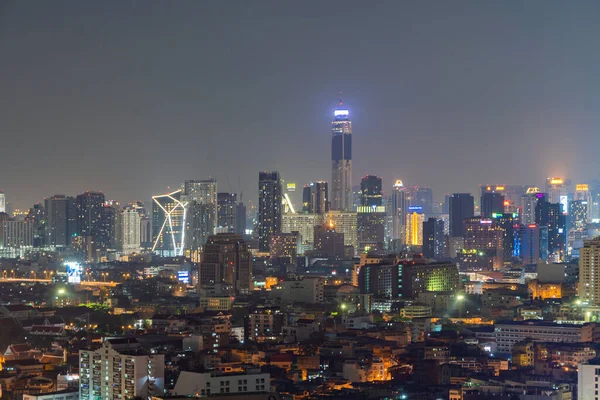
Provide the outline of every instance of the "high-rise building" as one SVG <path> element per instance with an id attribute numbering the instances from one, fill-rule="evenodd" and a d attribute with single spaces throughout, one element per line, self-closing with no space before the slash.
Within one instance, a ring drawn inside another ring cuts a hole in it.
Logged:
<path id="1" fill-rule="evenodd" d="M 70 247 L 72 237 L 77 235 L 77 204 L 75 198 L 62 195 L 55 195 L 45 199 L 45 207 L 47 220 L 45 234 L 46 235 L 45 244 L 49 246 L 66 247 Z"/>
<path id="2" fill-rule="evenodd" d="M 548 251 L 551 258 L 555 261 L 562 260 L 565 254 L 566 240 L 566 225 L 565 216 L 562 209 L 563 207 L 562 203 L 551 203 L 540 198 L 536 206 L 536 223 L 541 226 L 546 226 L 548 229 Z"/>
<path id="3" fill-rule="evenodd" d="M 455 193 L 449 198 L 450 232 L 450 236 L 455 237 L 464 237 L 464 220 L 474 216 L 474 199 L 472 195 L 468 193 Z"/>
<path id="4" fill-rule="evenodd" d="M 148 248 L 152 246 L 152 236 L 151 217 L 148 213 L 143 202 L 140 201 L 128 203 L 128 207 L 136 211 L 140 218 L 140 246 L 143 248 Z"/>
<path id="5" fill-rule="evenodd" d="M 32 221 L 33 225 L 33 247 L 41 247 L 45 246 L 47 220 L 46 219 L 46 213 L 44 208 L 42 204 L 38 203 L 33 205 L 29 210 L 27 217 L 28 220 Z"/>
<path id="6" fill-rule="evenodd" d="M 34 243 L 34 225 L 32 220 L 23 220 L 19 221 L 13 220 L 8 220 L 0 222 L 1 233 L 0 231 L 0 247 L 17 248 L 32 247 Z"/>
<path id="7" fill-rule="evenodd" d="M 520 222 L 524 225 L 535 224 L 535 210 L 537 203 L 540 199 L 545 197 L 545 194 L 540 192 L 539 188 L 535 187 L 529 187 L 524 195 L 521 196 L 521 207 Z"/>
<path id="8" fill-rule="evenodd" d="M 460 256 L 460 264 L 462 269 L 472 271 L 485 270 L 499 270 L 503 264 L 503 231 L 496 220 L 488 219 L 481 217 L 473 217 L 465 219 L 464 230 L 464 247 Z"/>
<path id="9" fill-rule="evenodd" d="M 420 206 L 408 206 L 408 212 L 406 218 L 406 237 L 405 241 L 406 245 L 411 246 L 423 246 L 423 227 L 424 217 L 423 208 Z"/>
<path id="10" fill-rule="evenodd" d="M 180 189 L 173 192 L 162 195 L 153 196 L 152 219 L 152 250 L 166 256 L 178 256 L 183 255 L 183 246 L 185 238 L 186 215 L 187 203 L 181 200 L 182 190 Z"/>
<path id="11" fill-rule="evenodd" d="M 568 186 L 570 182 L 568 179 L 561 177 L 553 177 L 551 178 L 547 178 L 546 183 L 546 187 L 547 201 L 550 203 L 559 203 L 563 204 L 563 212 L 566 213 L 568 209 Z"/>
<path id="12" fill-rule="evenodd" d="M 423 256 L 428 259 L 439 259 L 444 257 L 445 252 L 444 221 L 436 218 L 428 218 L 428 220 L 423 222 Z"/>
<path id="13" fill-rule="evenodd" d="M 299 232 L 285 233 L 279 232 L 281 233 L 275 233 L 270 236 L 270 258 L 273 259 L 286 260 L 287 262 L 295 265 L 297 261 L 298 250 L 301 246 L 302 239 Z"/>
<path id="14" fill-rule="evenodd" d="M 0 191 L 0 213 L 6 213 L 6 198 L 4 193 Z"/>
<path id="15" fill-rule="evenodd" d="M 492 214 L 504 214 L 504 204 L 505 198 L 501 193 L 495 192 L 486 192 L 488 191 L 482 193 L 481 198 L 481 216 L 485 218 L 492 218 Z"/>
<path id="16" fill-rule="evenodd" d="M 529 265 L 536 264 L 541 257 L 540 245 L 541 241 L 540 232 L 540 227 L 536 224 L 529 224 L 527 225 L 520 225 L 518 228 L 518 241 L 519 245 L 517 249 L 517 254 L 523 261 L 523 265 Z"/>
<path id="17" fill-rule="evenodd" d="M 314 231 L 314 254 L 319 257 L 326 257 L 332 259 L 343 259 L 345 256 L 344 237 L 343 233 L 336 232 L 334 224 L 331 221 L 331 223 L 315 226 Z"/>
<path id="18" fill-rule="evenodd" d="M 423 213 L 427 216 L 433 214 L 433 193 L 431 188 L 419 186 L 410 186 L 408 189 L 408 198 L 407 198 L 409 206 L 418 206 L 422 207 Z"/>
<path id="19" fill-rule="evenodd" d="M 164 378 L 165 358 L 163 354 L 150 354 L 145 352 L 134 337 L 106 339 L 98 350 L 79 350 L 79 400 L 87 400 L 132 398 L 150 398 L 154 395 L 158 396 L 164 393 Z"/>
<path id="20" fill-rule="evenodd" d="M 239 233 L 237 223 L 237 195 L 234 193 L 224 193 L 222 192 L 217 194 L 217 227 L 222 230 L 223 233 Z"/>
<path id="21" fill-rule="evenodd" d="M 591 306 L 596 306 L 600 305 L 600 237 L 590 240 L 584 240 L 584 246 L 580 249 L 579 266 L 579 299 L 584 302 L 586 302 Z"/>
<path id="22" fill-rule="evenodd" d="M 252 287 L 252 256 L 248 248 L 241 235 L 222 233 L 210 236 L 201 253 L 201 258 L 198 269 L 198 280 L 199 290 L 203 287 L 207 287 L 223 284 L 228 285 L 235 290 L 235 294 L 248 294 Z"/>
<path id="23" fill-rule="evenodd" d="M 396 241 L 403 242 L 405 238 L 405 227 L 407 211 L 407 192 L 401 180 L 397 180 L 392 189 L 390 206 L 391 222 L 391 240 Z"/>
<path id="24" fill-rule="evenodd" d="M 102 249 L 116 249 L 117 245 L 116 238 L 116 226 L 118 215 L 121 211 L 119 203 L 113 200 L 104 202 L 101 213 L 101 228 L 98 237 L 97 236 L 98 247 Z"/>
<path id="25" fill-rule="evenodd" d="M 77 229 L 79 236 L 96 238 L 94 239 L 98 240 L 101 238 L 103 230 L 102 221 L 102 216 L 105 199 L 104 193 L 98 192 L 90 192 L 88 191 L 77 196 Z"/>
<path id="26" fill-rule="evenodd" d="M 383 205 L 382 180 L 381 178 L 374 175 L 367 175 L 361 179 L 361 197 L 360 206 L 365 207 L 378 207 Z"/>
<path id="27" fill-rule="evenodd" d="M 140 231 L 141 227 L 141 220 L 140 215 L 137 210 L 131 207 L 126 207 L 126 208 L 119 210 L 116 215 L 115 234 L 115 242 L 118 251 L 123 254 L 128 254 L 137 253 L 140 251 L 141 239 Z"/>
<path id="28" fill-rule="evenodd" d="M 352 205 L 352 126 L 349 117 L 349 110 L 340 108 L 334 111 L 334 119 L 332 123 L 332 173 L 331 208 L 334 210 L 347 211 L 351 211 Z"/>
<path id="29" fill-rule="evenodd" d="M 259 179 L 258 190 L 259 198 L 258 221 L 257 229 L 259 244 L 259 250 L 265 252 L 269 252 L 269 238 L 271 234 L 281 232 L 282 210 L 282 189 L 280 176 L 278 172 L 259 172 Z"/>
<path id="30" fill-rule="evenodd" d="M 183 192 L 181 196 L 182 201 L 187 204 L 186 209 L 184 250 L 192 253 L 197 252 L 206 241 L 210 235 L 214 234 L 217 223 L 217 183 L 215 179 L 210 178 L 205 180 L 186 180 L 183 185 Z"/>
<path id="31" fill-rule="evenodd" d="M 501 214 L 499 213 L 494 213 L 491 217 L 497 224 L 502 231 L 503 249 L 503 259 L 506 261 L 510 259 L 515 256 L 514 251 L 514 246 L 515 234 L 514 227 L 517 222 L 518 214 L 506 213 Z"/>
<path id="32" fill-rule="evenodd" d="M 344 236 L 344 246 L 353 246 L 355 253 L 358 248 L 358 214 L 355 212 L 331 211 L 326 218 L 328 218 L 329 222 L 333 224 L 337 233 L 342 233 Z"/>
<path id="33" fill-rule="evenodd" d="M 380 251 L 384 250 L 385 235 L 385 231 L 384 227 L 386 215 L 385 208 L 384 206 L 359 206 L 357 215 L 358 219 L 357 223 L 358 237 L 358 252 Z"/>
<path id="34" fill-rule="evenodd" d="M 317 181 L 304 186 L 303 191 L 303 212 L 308 213 L 314 213 L 323 214 L 329 212 L 328 182 L 324 181 Z"/>
<path id="35" fill-rule="evenodd" d="M 302 248 L 300 252 L 304 254 L 304 250 L 308 250 L 313 249 L 314 243 L 314 227 L 323 223 L 324 219 L 324 215 L 320 214 L 305 214 L 301 213 L 293 214 L 282 214 L 282 221 L 281 232 L 288 233 L 298 232 L 300 234 L 302 242 Z M 356 213 L 354 213 L 354 227 L 356 231 Z"/>
<path id="36" fill-rule="evenodd" d="M 588 203 L 582 200 L 573 200 L 569 202 L 568 222 L 569 221 L 568 227 L 571 231 L 571 229 L 582 229 L 584 228 L 588 218 Z"/>
<path id="37" fill-rule="evenodd" d="M 247 224 L 247 213 L 246 206 L 241 201 L 237 204 L 236 209 L 236 229 L 235 233 L 242 235 L 246 234 Z"/>

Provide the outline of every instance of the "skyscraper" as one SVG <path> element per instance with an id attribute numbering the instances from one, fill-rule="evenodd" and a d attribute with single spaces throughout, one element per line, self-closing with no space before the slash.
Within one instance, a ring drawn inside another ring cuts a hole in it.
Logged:
<path id="1" fill-rule="evenodd" d="M 257 232 L 258 230 L 259 250 L 264 252 L 269 251 L 269 238 L 271 234 L 281 232 L 282 210 L 282 189 L 280 176 L 278 172 L 259 172 L 259 179 L 258 192 L 259 198 L 258 221 Z"/>
<path id="2" fill-rule="evenodd" d="M 45 208 L 47 221 L 45 235 L 46 233 L 45 244 L 49 246 L 71 247 L 71 238 L 77 234 L 77 204 L 75 198 L 62 195 L 55 195 L 45 199 Z"/>
<path id="3" fill-rule="evenodd" d="M 104 194 L 100 192 L 90 192 L 88 191 L 77 196 L 77 226 L 78 234 L 83 237 L 92 237 L 98 240 L 102 234 L 102 215 L 105 198 Z"/>
<path id="4" fill-rule="evenodd" d="M 217 183 L 215 179 L 210 178 L 205 180 L 186 180 L 183 185 L 182 201 L 187 204 L 185 227 L 185 236 L 184 247 L 185 251 L 196 252 L 205 244 L 209 236 L 214 234 L 217 223 Z"/>
<path id="5" fill-rule="evenodd" d="M 318 213 L 323 214 L 329 211 L 328 182 L 324 181 L 316 181 L 304 186 L 303 191 L 303 211 L 309 213 Z"/>
<path id="6" fill-rule="evenodd" d="M 546 226 L 548 230 L 548 251 L 552 258 L 556 261 L 562 260 L 565 254 L 566 240 L 566 225 L 565 216 L 562 209 L 563 205 L 560 203 L 551 203 L 540 198 L 536 206 L 536 223 L 541 226 Z"/>
<path id="7" fill-rule="evenodd" d="M 127 207 L 120 210 L 119 209 L 116 215 L 115 234 L 115 241 L 117 250 L 123 254 L 139 253 L 140 249 L 141 236 L 140 235 L 141 221 L 139 213 L 133 207 Z"/>
<path id="8" fill-rule="evenodd" d="M 445 248 L 444 227 L 444 220 L 433 218 L 429 218 L 428 220 L 423 222 L 423 257 L 431 259 L 439 259 L 444 257 Z"/>
<path id="9" fill-rule="evenodd" d="M 364 207 L 378 207 L 383 205 L 382 180 L 380 177 L 373 175 L 367 175 L 361 179 L 360 189 L 361 193 L 360 205 Z"/>
<path id="10" fill-rule="evenodd" d="M 4 193 L 2 192 L 0 192 L 0 213 L 6 213 L 6 198 Z"/>
<path id="11" fill-rule="evenodd" d="M 185 231 L 187 203 L 181 201 L 181 195 L 182 189 L 162 195 L 153 196 L 152 219 L 152 251 L 156 251 L 166 256 L 178 256 L 183 255 L 183 245 L 185 238 Z"/>
<path id="12" fill-rule="evenodd" d="M 468 193 L 454 193 L 449 199 L 450 229 L 450 237 L 464 237 L 464 221 L 466 218 L 470 218 L 474 216 L 474 199 L 472 195 Z"/>
<path id="13" fill-rule="evenodd" d="M 523 225 L 535 224 L 535 210 L 537 203 L 539 199 L 545 197 L 545 194 L 540 192 L 539 188 L 535 187 L 529 187 L 526 192 L 521 198 L 521 204 L 522 208 L 521 212 L 520 221 Z"/>
<path id="14" fill-rule="evenodd" d="M 118 215 L 121 211 L 119 203 L 113 200 L 103 203 L 101 218 L 101 227 L 97 239 L 98 247 L 102 249 L 114 249 L 117 247 L 116 236 L 116 226 Z"/>
<path id="15" fill-rule="evenodd" d="M 351 211 L 352 205 L 352 126 L 349 117 L 349 110 L 340 108 L 334 111 L 334 119 L 332 123 L 332 177 L 331 200 L 331 208 L 335 210 L 347 211 Z M 343 102 L 340 101 L 340 107 Z"/>
<path id="16" fill-rule="evenodd" d="M 406 238 L 405 243 L 409 246 L 423 246 L 423 225 L 424 219 L 423 208 L 420 206 L 408 206 L 408 212 L 406 218 Z"/>
<path id="17" fill-rule="evenodd" d="M 222 233 L 239 233 L 237 230 L 237 195 L 234 193 L 224 193 L 222 192 L 217 194 L 217 227 L 222 230 Z"/>
<path id="18" fill-rule="evenodd" d="M 199 288 L 219 284 L 223 284 L 230 285 L 236 294 L 247 294 L 252 288 L 252 257 L 247 245 L 240 235 L 234 234 L 220 233 L 222 234 L 211 235 L 203 247 L 198 273 L 198 280 Z"/>
<path id="19" fill-rule="evenodd" d="M 432 189 L 427 187 L 417 186 L 410 186 L 408 189 L 409 196 L 408 203 L 409 206 L 418 206 L 422 207 L 423 213 L 426 215 L 432 215 L 433 197 Z"/>
<path id="20" fill-rule="evenodd" d="M 482 270 L 497 270 L 501 268 L 503 264 L 503 231 L 495 220 L 488 219 L 481 217 L 472 217 L 466 219 L 464 225 L 464 248 L 460 256 L 460 264 L 462 269 L 475 271 Z"/>
<path id="21" fill-rule="evenodd" d="M 504 214 L 504 202 L 505 198 L 501 193 L 485 191 L 481 196 L 481 216 L 485 218 L 492 218 L 493 214 Z"/>
<path id="22" fill-rule="evenodd" d="M 518 238 L 519 240 L 518 255 L 523 261 L 524 265 L 536 264 L 541 257 L 540 246 L 541 242 L 540 233 L 540 227 L 536 224 L 529 224 L 527 225 L 520 225 L 518 228 Z"/>
<path id="23" fill-rule="evenodd" d="M 562 212 L 566 214 L 568 211 L 568 186 L 570 182 L 568 179 L 560 177 L 553 177 L 546 180 L 546 185 L 547 201 L 550 203 L 560 203 L 563 205 Z"/>
<path id="24" fill-rule="evenodd" d="M 580 249 L 579 268 L 579 296 L 580 300 L 586 302 L 591 306 L 595 306 L 600 305 L 600 237 L 590 240 L 584 240 L 584 246 Z"/>
<path id="25" fill-rule="evenodd" d="M 392 189 L 390 206 L 391 228 L 391 240 L 401 242 L 397 244 L 402 244 L 405 238 L 405 232 L 404 225 L 405 227 L 407 209 L 406 190 L 401 180 L 397 180 Z"/>

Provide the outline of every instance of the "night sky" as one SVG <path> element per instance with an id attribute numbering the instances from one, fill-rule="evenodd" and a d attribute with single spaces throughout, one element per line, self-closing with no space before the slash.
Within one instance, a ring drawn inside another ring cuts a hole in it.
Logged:
<path id="1" fill-rule="evenodd" d="M 448 191 L 474 191 L 480 183 L 542 184 L 547 175 L 568 175 L 575 181 L 600 178 L 600 3 L 596 1 L 298 1 L 31 1 L 3 0 L 0 4 L 0 184 L 13 206 L 23 208 L 56 193 L 75 195 L 86 190 L 100 190 L 118 201 L 147 200 L 186 179 L 217 178 L 220 191 L 238 191 L 240 180 L 245 201 L 256 201 L 258 170 L 279 170 L 285 180 L 302 185 L 312 180 L 331 180 L 330 123 L 341 90 L 354 124 L 354 182 L 367 173 L 381 175 L 387 192 L 395 179 L 433 187 L 436 200 Z"/>

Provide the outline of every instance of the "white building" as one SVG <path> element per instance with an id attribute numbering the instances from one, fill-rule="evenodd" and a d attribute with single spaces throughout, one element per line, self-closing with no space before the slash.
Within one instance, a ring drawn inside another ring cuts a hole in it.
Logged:
<path id="1" fill-rule="evenodd" d="M 310 278 L 306 277 L 300 280 L 292 280 L 280 282 L 277 286 L 273 287 L 270 293 L 273 297 L 280 298 L 285 303 L 301 303 L 318 304 L 324 302 L 324 292 L 323 283 L 320 278 Z"/>
<path id="2" fill-rule="evenodd" d="M 261 373 L 259 369 L 242 372 L 236 372 L 228 373 L 220 371 L 213 371 L 201 373 L 185 371 L 181 372 L 173 391 L 175 396 L 206 396 L 224 394 L 270 392 L 270 373 Z"/>
<path id="3" fill-rule="evenodd" d="M 80 378 L 79 395 L 80 400 L 90 400 L 105 399 L 114 400 L 137 397 L 148 398 L 153 395 L 164 395 L 164 355 L 158 354 L 147 354 L 140 347 L 136 339 L 132 338 L 119 338 L 117 339 L 106 339 L 98 350 L 79 350 L 79 374 Z"/>
<path id="4" fill-rule="evenodd" d="M 356 212 L 336 211 L 330 211 L 325 217 L 331 220 L 336 229 L 336 232 L 344 234 L 344 246 L 354 246 L 355 252 L 358 247 L 358 215 Z"/>
<path id="5" fill-rule="evenodd" d="M 495 324 L 495 334 L 498 352 L 505 353 L 511 352 L 514 344 L 527 338 L 531 339 L 538 342 L 562 342 L 566 343 L 585 342 L 592 342 L 592 325 L 555 324 L 551 322 L 535 321 L 513 322 L 504 322 Z"/>
<path id="6" fill-rule="evenodd" d="M 139 253 L 141 244 L 141 221 L 139 213 L 133 208 L 128 207 L 118 212 L 115 230 L 116 240 L 118 250 L 123 254 Z"/>
<path id="7" fill-rule="evenodd" d="M 69 389 L 67 390 L 63 390 L 54 392 L 35 394 L 23 394 L 23 400 L 79 400 L 79 392 L 75 389 Z"/>
<path id="8" fill-rule="evenodd" d="M 598 384 L 600 379 L 600 359 L 596 358 L 585 363 L 578 364 L 578 393 L 577 400 L 596 400 L 600 399 Z"/>
<path id="9" fill-rule="evenodd" d="M 16 248 L 33 246 L 33 221 L 29 220 L 23 220 L 21 221 L 2 221 L 0 226 L 2 230 L 0 233 L 0 247 L 11 247 Z"/>
<path id="10" fill-rule="evenodd" d="M 304 249 L 301 250 L 312 250 L 314 243 L 314 227 L 323 224 L 323 215 L 314 213 L 308 214 L 298 214 L 286 213 L 282 215 L 282 221 L 281 232 L 286 233 L 299 232 L 303 241 Z M 304 251 L 298 251 L 302 253 Z"/>

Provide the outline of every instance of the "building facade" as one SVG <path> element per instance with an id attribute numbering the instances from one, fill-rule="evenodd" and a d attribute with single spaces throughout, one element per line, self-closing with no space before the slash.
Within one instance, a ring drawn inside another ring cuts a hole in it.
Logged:
<path id="1" fill-rule="evenodd" d="M 259 250 L 265 252 L 269 252 L 269 242 L 271 234 L 281 232 L 282 212 L 282 189 L 280 176 L 278 172 L 260 172 L 258 189 L 259 197 L 258 222 L 257 229 L 259 245 Z"/>
<path id="2" fill-rule="evenodd" d="M 340 108 L 334 111 L 334 119 L 332 123 L 332 146 L 331 150 L 332 170 L 331 207 L 333 210 L 346 211 L 352 211 L 352 125 L 349 116 L 349 110 Z"/>

